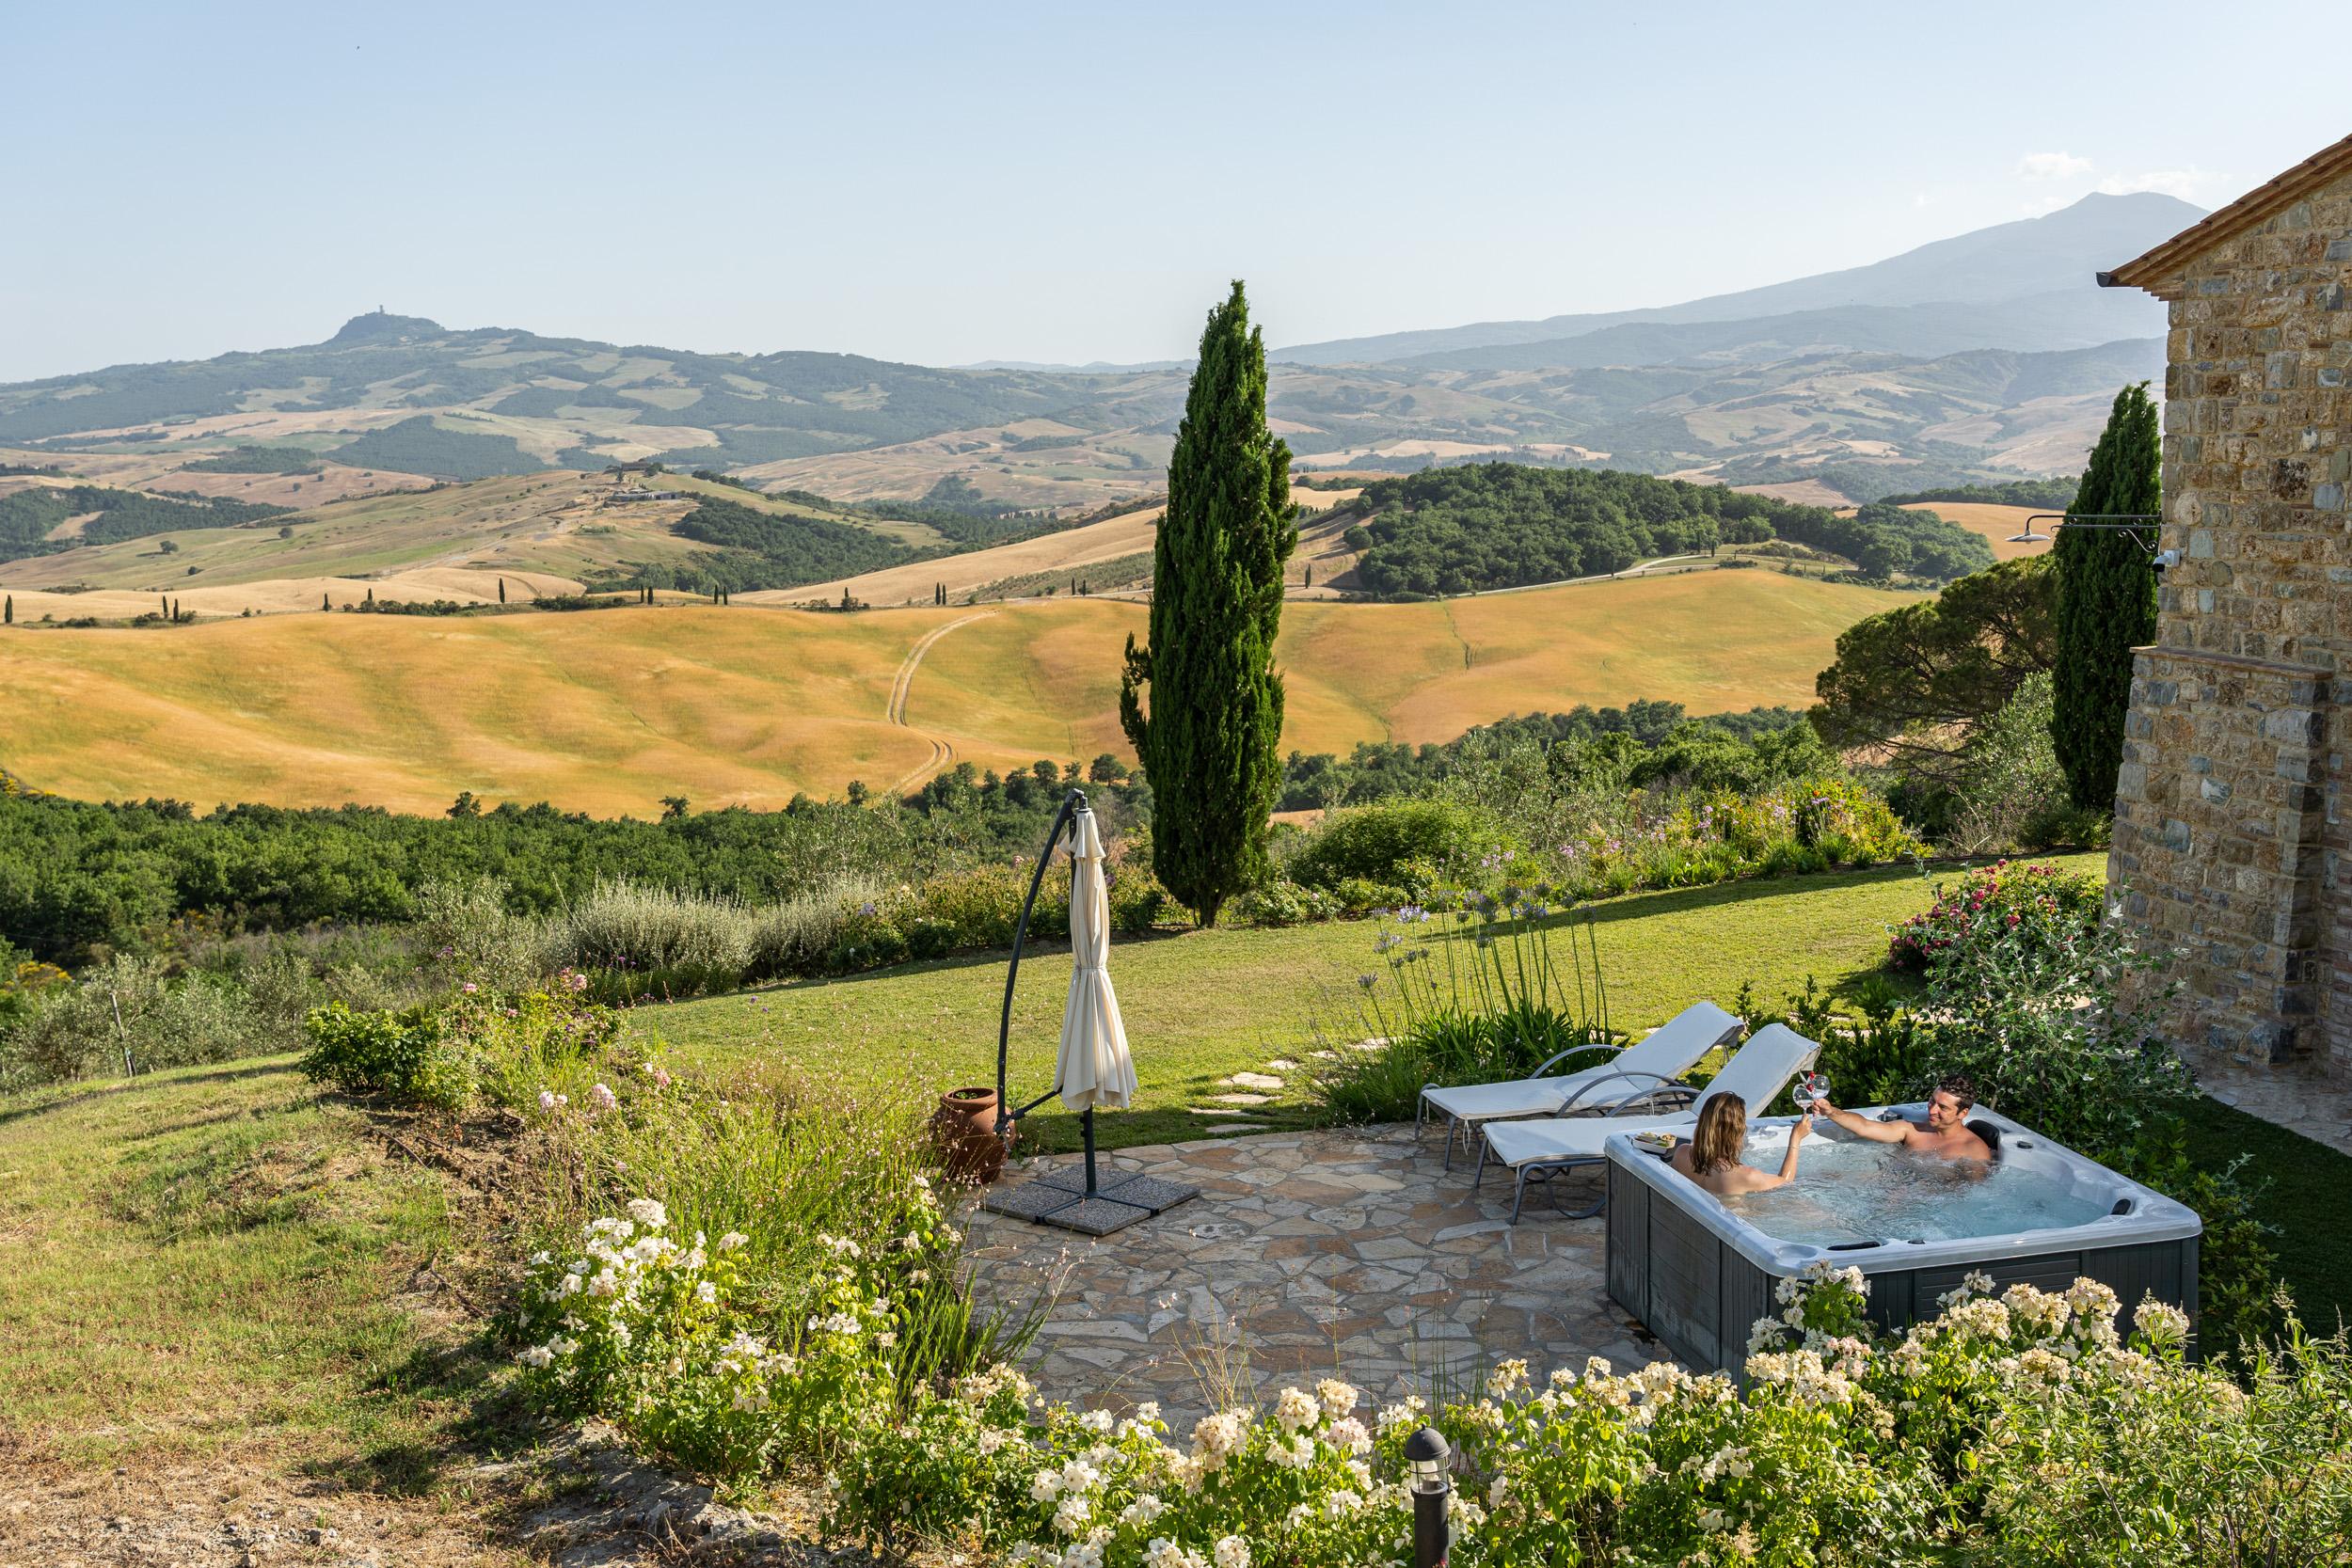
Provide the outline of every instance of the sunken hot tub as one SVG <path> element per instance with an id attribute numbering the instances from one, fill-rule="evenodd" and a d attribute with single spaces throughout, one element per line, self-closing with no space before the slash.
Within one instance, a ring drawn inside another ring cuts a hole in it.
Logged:
<path id="1" fill-rule="evenodd" d="M 1817 1262 L 1859 1267 L 1869 1279 L 1868 1318 L 1894 1329 L 1935 1314 L 1937 1299 L 1973 1271 L 1988 1275 L 2001 1287 L 2021 1282 L 2058 1291 L 2085 1275 L 2111 1286 L 2126 1314 L 2150 1293 L 2197 1318 L 2199 1219 L 2192 1211 L 1998 1115 L 1979 1107 L 1969 1119 L 1998 1131 L 1998 1157 L 1992 1169 L 1926 1160 L 1818 1122 L 1805 1146 L 1796 1182 L 1772 1192 L 1719 1199 L 1671 1169 L 1664 1158 L 1620 1133 L 1607 1141 L 1607 1278 L 1610 1296 L 1649 1328 L 1686 1368 L 1740 1371 L 1755 1320 L 1775 1314 L 1774 1285 Z M 1744 1157 L 1752 1165 L 1777 1172 L 1792 1117 L 1753 1121 Z M 1915 1121 L 1926 1107 L 1913 1104 L 1892 1108 Z"/>

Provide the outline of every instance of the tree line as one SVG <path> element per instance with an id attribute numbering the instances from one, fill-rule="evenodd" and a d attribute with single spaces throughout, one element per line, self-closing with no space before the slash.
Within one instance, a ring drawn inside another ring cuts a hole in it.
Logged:
<path id="1" fill-rule="evenodd" d="M 1484 463 L 1433 469 L 1369 484 L 1357 505 L 1366 517 L 1344 536 L 1361 553 L 1356 570 L 1359 582 L 1375 597 L 1402 598 L 1486 591 L 1623 571 L 1640 561 L 1785 538 L 1847 558 L 1865 578 L 1946 581 L 1993 564 L 1991 547 L 1979 536 L 1931 514 L 1875 504 L 1847 517 L 1826 509 L 1708 485 L 1624 472 Z"/>

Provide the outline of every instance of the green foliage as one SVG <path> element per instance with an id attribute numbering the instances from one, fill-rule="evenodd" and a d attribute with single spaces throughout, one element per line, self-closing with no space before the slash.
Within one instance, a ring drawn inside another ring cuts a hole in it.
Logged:
<path id="1" fill-rule="evenodd" d="M 1968 743 L 1948 828 L 1943 836 L 1950 847 L 1965 854 L 1981 854 L 2077 842 L 2084 827 L 2069 802 L 2051 736 L 2054 682 L 2048 673 L 2035 673 L 2022 683 L 2013 697 L 1980 726 Z"/>
<path id="2" fill-rule="evenodd" d="M 1862 506 L 1850 517 L 1818 508 L 1795 508 L 1776 524 L 1779 536 L 1850 559 L 1864 576 L 1875 578 L 1909 578 L 1931 583 L 1948 582 L 1994 565 L 1991 546 L 1979 535 L 1931 513 L 1876 502 Z"/>
<path id="3" fill-rule="evenodd" d="M 540 471 L 548 466 L 523 451 L 512 436 L 484 434 L 450 427 L 431 415 L 420 415 L 368 433 L 334 450 L 330 455 L 334 462 L 362 468 L 423 474 L 441 479 L 464 481 Z"/>
<path id="4" fill-rule="evenodd" d="M 511 914 L 545 914 L 583 899 L 601 882 L 616 879 L 760 904 L 787 901 L 861 877 L 914 883 L 949 867 L 1000 863 L 1036 849 L 1062 797 L 1026 769 L 991 784 L 962 768 L 936 777 L 910 800 L 866 805 L 806 802 L 782 812 L 713 811 L 658 822 L 600 818 L 508 803 L 488 810 L 469 792 L 442 817 L 413 817 L 358 806 L 319 811 L 237 805 L 199 817 L 185 803 L 155 800 L 98 805 L 20 792 L 0 783 L 0 936 L 42 958 L 78 966 L 90 952 L 151 947 L 177 914 L 208 911 L 233 930 L 287 930 L 321 922 L 384 923 L 416 918 L 426 884 L 501 883 L 498 903 Z M 1129 831 L 1149 804 L 1140 785 L 1113 785 L 1095 793 L 1096 812 L 1113 834 Z M 513 983 L 512 971 L 500 971 L 491 983 Z"/>
<path id="5" fill-rule="evenodd" d="M 1435 879 L 1441 867 L 1467 865 L 1501 842 L 1495 824 L 1482 810 L 1455 801 L 1419 799 L 1335 811 L 1310 834 L 1303 847 L 1286 859 L 1285 873 L 1302 885 L 1332 891 L 1351 877 L 1406 889 L 1422 897 L 1437 891 Z"/>
<path id="6" fill-rule="evenodd" d="M 1562 769 L 1582 773 L 1604 757 L 1627 776 L 1672 777 L 1696 747 L 1719 756 L 1722 742 L 1744 743 L 1766 754 L 1765 738 L 1804 725 L 1804 714 L 1783 707 L 1691 720 L 1678 703 L 1637 699 L 1625 708 L 1580 706 L 1564 714 L 1534 713 L 1472 728 L 1453 741 L 1414 745 L 1362 741 L 1345 760 L 1327 753 L 1290 753 L 1285 763 L 1281 811 L 1311 810 L 1425 793 L 1467 768 L 1478 768 L 1499 751 L 1524 746 L 1563 755 Z M 1729 768 L 1743 780 L 1753 778 L 1756 768 L 1738 763 Z M 1651 753 L 1672 750 L 1675 757 L 1652 764 Z M 1729 779 L 1710 773 L 1708 785 L 1725 784 Z M 1685 725 L 1699 733 L 1677 737 Z M 1802 738 L 1783 743 L 1806 746 Z"/>
<path id="7" fill-rule="evenodd" d="M 1924 1098 L 1938 1074 L 1960 1070 L 1972 1078 L 1984 1103 L 2116 1170 L 2191 1205 L 2209 1223 L 2200 1244 L 2201 1332 L 2207 1351 L 2256 1342 L 2271 1326 L 2276 1260 L 2255 1210 L 2260 1192 L 2242 1176 L 2242 1163 L 2200 1166 L 2185 1155 L 2192 1088 L 2187 1069 L 2169 1043 L 2152 1030 L 2166 993 L 2153 979 L 2164 958 L 2137 946 L 2127 927 L 2101 917 L 2101 891 L 2087 879 L 2069 878 L 2047 866 L 2002 863 L 1940 894 L 1935 908 L 1896 932 L 1894 952 L 1925 962 L 1928 989 L 1920 1012 L 1920 1074 L 1909 1098 Z"/>
<path id="8" fill-rule="evenodd" d="M 1157 531 L 1148 646 L 1128 640 L 1120 692 L 1121 723 L 1139 757 L 1154 796 L 1154 868 L 1161 880 L 1208 926 L 1232 895 L 1263 879 L 1268 812 L 1279 789 L 1284 687 L 1272 663 L 1281 608 L 1283 562 L 1296 543 L 1295 509 L 1288 496 L 1289 451 L 1266 428 L 1266 374 L 1263 333 L 1250 327 L 1243 286 L 1236 280 L 1228 302 L 1211 312 L 1169 465 L 1168 505 Z"/>
<path id="9" fill-rule="evenodd" d="M 703 593 L 789 588 L 924 559 L 925 554 L 872 531 L 825 517 L 778 513 L 739 502 L 712 498 L 704 499 L 674 527 L 679 536 L 717 547 L 695 555 L 687 565 L 641 565 L 634 572 L 597 583 L 598 587 L 648 587 Z"/>
<path id="10" fill-rule="evenodd" d="M 2020 960 L 2037 968 L 2060 964 L 2093 939 L 2103 920 L 2105 891 L 2101 879 L 2087 874 L 2068 875 L 2048 864 L 2004 861 L 1966 873 L 1958 885 L 1937 882 L 1931 907 L 1901 923 L 1889 941 L 1889 963 L 1899 971 L 1926 972 L 1948 954 L 1961 955 L 1957 961 L 1975 962 L 1975 955 L 1997 940 L 2018 945 Z"/>
<path id="11" fill-rule="evenodd" d="M 1852 561 L 1865 577 L 1945 581 L 1993 564 L 1991 547 L 1974 533 L 1930 514 L 1874 504 L 1847 518 L 1824 509 L 1701 484 L 1617 471 L 1538 467 L 1498 462 L 1437 468 L 1369 485 L 1356 505 L 1370 520 L 1350 529 L 1349 546 L 1361 551 L 1357 578 L 1376 596 L 1404 597 L 1461 594 L 1621 571 L 1645 559 L 1716 550 L 1721 544 L 1787 538 Z"/>
<path id="12" fill-rule="evenodd" d="M 2043 511 L 2063 512 L 2073 508 L 2080 482 L 2079 478 L 2062 477 L 2047 479 L 2020 480 L 1998 483 L 1970 483 L 1939 486 L 1909 493 L 1887 495 L 1876 499 L 1890 504 L 1945 501 L 1948 502 L 2028 507 Z"/>
<path id="13" fill-rule="evenodd" d="M 388 1093 L 411 1097 L 421 1084 L 437 1089 L 449 1086 L 448 1060 L 428 1067 L 440 1039 L 424 1009 L 355 1011 L 338 1000 L 311 1013 L 305 1023 L 310 1045 L 301 1064 L 310 1078 L 352 1093 Z"/>
<path id="14" fill-rule="evenodd" d="M 183 471 L 243 474 L 277 474 L 313 473 L 320 469 L 325 460 L 321 453 L 300 447 L 240 446 L 230 452 L 183 465 Z"/>
<path id="15" fill-rule="evenodd" d="M 0 497 L 0 561 L 58 553 L 87 545 L 105 545 L 178 531 L 240 527 L 284 514 L 290 509 L 224 499 L 170 499 L 137 491 L 82 484 L 23 490 Z M 70 518 L 95 512 L 76 536 L 53 541 L 45 536 Z"/>
<path id="16" fill-rule="evenodd" d="M 206 975 L 173 979 L 163 962 L 146 957 L 118 955 L 80 972 L 72 983 L 50 982 L 33 990 L 16 1022 L 0 1037 L 0 1084 L 46 1083 L 220 1061 L 271 1048 L 266 1031 L 255 1031 L 238 990 Z"/>
<path id="17" fill-rule="evenodd" d="M 2115 528 L 2062 527 L 2051 550 L 2057 579 L 2057 651 L 2053 736 L 2074 802 L 2088 809 L 2113 809 L 2129 696 L 2133 648 L 2154 641 L 2157 586 L 2149 549 L 2139 541 L 2156 537 L 2153 522 L 2139 525 L 2138 535 Z M 2081 483 L 2074 510 L 2082 515 L 2158 515 L 2161 511 L 2159 417 L 2144 382 L 2121 390 Z"/>
<path id="18" fill-rule="evenodd" d="M 1817 680 L 1820 704 L 1808 714 L 1815 728 L 1833 748 L 1880 748 L 1907 778 L 1954 786 L 1964 768 L 1968 738 L 2010 702 L 2028 676 L 2049 672 L 2058 657 L 2055 580 L 2045 558 L 2022 558 L 1959 579 L 1937 597 L 1865 619 L 1839 635 L 1836 660 Z"/>

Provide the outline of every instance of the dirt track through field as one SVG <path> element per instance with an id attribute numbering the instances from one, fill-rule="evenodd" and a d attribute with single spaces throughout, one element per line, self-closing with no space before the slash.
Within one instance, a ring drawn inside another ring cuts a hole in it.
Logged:
<path id="1" fill-rule="evenodd" d="M 996 611 L 987 610 L 961 617 L 929 631 L 912 648 L 896 673 L 884 718 L 895 725 L 911 728 L 906 714 L 912 681 L 926 654 L 939 640 L 959 627 L 993 616 Z M 933 751 L 930 760 L 894 784 L 894 792 L 903 796 L 955 762 L 954 745 L 939 737 L 926 736 Z"/>

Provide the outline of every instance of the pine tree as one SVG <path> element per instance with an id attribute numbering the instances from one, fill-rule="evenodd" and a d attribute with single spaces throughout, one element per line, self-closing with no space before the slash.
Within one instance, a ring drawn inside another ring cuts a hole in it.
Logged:
<path id="1" fill-rule="evenodd" d="M 2119 528 L 2060 526 L 2053 549 L 2057 584 L 2057 650 L 2051 730 L 2057 756 L 2075 805 L 2107 811 L 2114 805 L 2129 698 L 2133 648 L 2154 641 L 2157 585 L 2149 549 L 2140 540 L 2155 538 L 2155 524 L 2145 524 L 2135 532 Z M 2070 509 L 2072 515 L 2156 515 L 2161 509 L 2158 413 L 2144 382 L 2120 391 Z"/>
<path id="2" fill-rule="evenodd" d="M 1168 468 L 1168 504 L 1157 532 L 1148 647 L 1127 641 L 1120 696 L 1121 721 L 1153 792 L 1153 868 L 1163 883 L 1211 927 L 1224 902 L 1263 872 L 1269 812 L 1279 789 L 1284 689 L 1271 663 L 1280 617 L 1283 562 L 1296 543 L 1295 509 L 1289 499 L 1290 450 L 1266 428 L 1267 378 L 1263 333 L 1250 328 L 1244 286 L 1236 280 L 1227 302 L 1210 313 Z"/>

